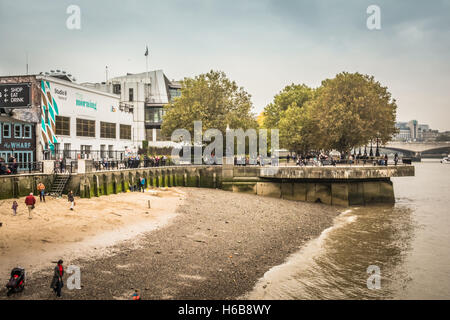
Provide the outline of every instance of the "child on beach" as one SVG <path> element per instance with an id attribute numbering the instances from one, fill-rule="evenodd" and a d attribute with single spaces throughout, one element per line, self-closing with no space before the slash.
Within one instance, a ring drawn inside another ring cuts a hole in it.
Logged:
<path id="1" fill-rule="evenodd" d="M 135 300 L 141 300 L 139 293 L 139 290 L 136 289 L 133 295 L 132 294 L 132 299 Z"/>
<path id="2" fill-rule="evenodd" d="M 16 216 L 17 212 L 18 205 L 17 201 L 14 201 L 12 205 L 13 215 Z"/>

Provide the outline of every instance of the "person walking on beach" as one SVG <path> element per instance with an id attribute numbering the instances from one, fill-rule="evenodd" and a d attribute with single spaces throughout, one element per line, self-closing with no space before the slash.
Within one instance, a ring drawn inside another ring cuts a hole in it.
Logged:
<path id="1" fill-rule="evenodd" d="M 61 297 L 61 290 L 64 284 L 63 283 L 64 268 L 63 267 L 63 260 L 58 260 L 57 265 L 54 269 L 54 273 L 50 287 L 51 288 L 53 289 L 56 294 L 57 297 Z"/>
<path id="2" fill-rule="evenodd" d="M 13 201 L 12 208 L 14 217 L 15 215 L 16 217 L 18 205 L 17 201 Z"/>
<path id="3" fill-rule="evenodd" d="M 37 190 L 39 191 L 40 201 L 41 202 L 45 202 L 45 186 L 42 182 L 38 182 L 40 183 L 37 186 Z"/>
<path id="4" fill-rule="evenodd" d="M 29 219 L 32 219 L 32 211 L 34 208 L 36 201 L 36 200 L 33 195 L 33 193 L 30 193 L 25 199 L 25 204 L 27 205 L 29 214 Z"/>
<path id="5" fill-rule="evenodd" d="M 140 179 L 140 187 L 143 193 L 145 190 L 145 179 L 146 178 L 142 177 Z"/>
<path id="6" fill-rule="evenodd" d="M 71 202 L 70 210 L 72 210 L 73 212 L 75 204 L 74 196 L 72 191 L 70 191 L 68 195 L 68 201 Z"/>

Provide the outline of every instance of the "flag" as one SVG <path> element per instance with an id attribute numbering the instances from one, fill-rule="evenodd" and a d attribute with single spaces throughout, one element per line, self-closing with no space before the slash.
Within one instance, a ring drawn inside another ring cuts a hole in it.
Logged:
<path id="1" fill-rule="evenodd" d="M 146 46 L 146 50 L 144 55 L 147 56 L 148 56 L 148 46 Z"/>

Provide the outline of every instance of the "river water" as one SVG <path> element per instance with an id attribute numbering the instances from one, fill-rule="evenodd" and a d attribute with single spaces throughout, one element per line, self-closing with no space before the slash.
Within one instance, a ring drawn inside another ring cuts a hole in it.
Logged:
<path id="1" fill-rule="evenodd" d="M 416 177 L 393 178 L 396 206 L 352 207 L 337 217 L 333 226 L 323 232 L 320 237 L 311 241 L 298 252 L 289 257 L 285 263 L 269 270 L 246 297 L 252 299 L 450 299 L 450 165 L 431 160 L 416 164 Z M 379 268 L 379 276 L 368 273 L 368 266 L 375 266 Z"/>

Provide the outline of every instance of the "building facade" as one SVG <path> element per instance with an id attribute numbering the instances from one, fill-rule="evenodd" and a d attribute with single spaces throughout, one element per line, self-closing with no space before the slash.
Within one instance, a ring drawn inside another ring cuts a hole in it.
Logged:
<path id="1" fill-rule="evenodd" d="M 120 104 L 120 96 L 102 91 L 75 84 L 67 77 L 46 76 L 46 75 L 0 77 L 0 84 L 30 84 L 30 105 L 18 108 L 0 108 L 0 156 L 8 157 L 12 154 L 19 161 L 39 161 L 43 159 L 58 159 L 75 160 L 81 158 L 98 160 L 103 159 L 123 159 L 129 154 L 137 153 L 137 146 L 133 144 L 134 136 L 133 108 L 129 108 Z"/>
<path id="2" fill-rule="evenodd" d="M 134 144 L 138 145 L 142 145 L 142 141 L 148 141 L 148 146 L 163 147 L 170 147 L 176 145 L 170 141 L 170 137 L 164 137 L 161 133 L 161 126 L 164 115 L 164 106 L 177 97 L 181 95 L 181 86 L 179 82 L 169 80 L 164 74 L 162 70 L 151 71 L 135 74 L 126 74 L 128 75 L 113 78 L 103 83 L 83 83 L 84 86 L 104 91 L 110 93 L 120 95 L 120 104 L 133 109 L 134 132 Z"/>
<path id="3" fill-rule="evenodd" d="M 42 101 L 40 143 L 43 147 L 44 152 L 47 152 L 49 157 L 72 159 L 77 158 L 106 159 L 123 159 L 127 152 L 136 153 L 136 148 L 133 144 L 133 110 L 120 106 L 119 96 L 101 91 L 88 88 L 71 82 L 49 77 L 37 77 L 41 85 Z"/>

